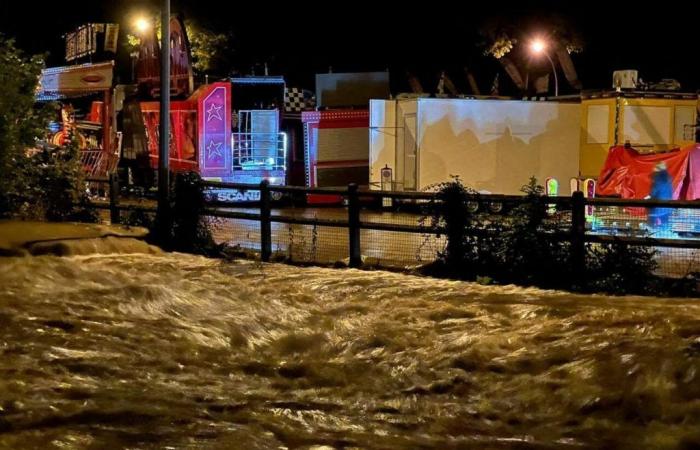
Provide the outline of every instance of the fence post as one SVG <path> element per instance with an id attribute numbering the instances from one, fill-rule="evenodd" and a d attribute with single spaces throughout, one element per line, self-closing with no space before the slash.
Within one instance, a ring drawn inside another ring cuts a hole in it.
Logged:
<path id="1" fill-rule="evenodd" d="M 271 216 L 270 195 L 269 180 L 263 180 L 260 184 L 260 223 L 261 245 L 261 260 L 264 262 L 269 262 L 271 255 Z"/>
<path id="2" fill-rule="evenodd" d="M 572 195 L 572 210 L 571 233 L 571 265 L 576 282 L 580 284 L 584 280 L 585 266 L 585 229 L 586 225 L 585 212 L 585 201 L 583 192 L 579 191 L 575 191 Z"/>
<path id="3" fill-rule="evenodd" d="M 120 224 L 119 195 L 119 180 L 117 174 L 113 172 L 109 174 L 109 196 L 110 216 L 110 220 L 112 224 Z"/>
<path id="4" fill-rule="evenodd" d="M 358 185 L 354 183 L 348 184 L 348 219 L 349 241 L 349 266 L 353 268 L 358 268 L 362 265 L 361 256 L 360 233 L 360 210 L 358 192 Z"/>

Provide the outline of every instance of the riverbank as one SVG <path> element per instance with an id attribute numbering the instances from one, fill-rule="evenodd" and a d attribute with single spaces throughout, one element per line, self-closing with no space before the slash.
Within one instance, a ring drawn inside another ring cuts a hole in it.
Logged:
<path id="1" fill-rule="evenodd" d="M 61 256 L 101 253 L 145 253 L 149 254 L 160 253 L 159 249 L 144 242 L 148 232 L 147 228 L 85 223 L 61 223 L 30 221 L 0 221 L 0 256 L 18 256 L 51 254 Z"/>

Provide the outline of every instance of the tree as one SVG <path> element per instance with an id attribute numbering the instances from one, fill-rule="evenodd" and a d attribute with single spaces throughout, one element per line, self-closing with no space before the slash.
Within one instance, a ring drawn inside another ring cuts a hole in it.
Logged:
<path id="1" fill-rule="evenodd" d="M 216 33 L 201 27 L 189 21 L 185 21 L 186 30 L 190 43 L 193 69 L 196 75 L 201 75 L 212 72 L 222 74 L 228 73 L 231 69 L 228 57 L 229 47 L 231 36 L 221 33 Z"/>
<path id="2" fill-rule="evenodd" d="M 49 117 L 55 112 L 55 104 L 37 105 L 35 99 L 38 83 L 44 64 L 43 58 L 39 56 L 28 57 L 15 47 L 14 41 L 0 36 L 0 112 L 0 197 L 0 218 L 14 217 L 55 220 L 94 220 L 94 215 L 82 207 L 76 208 L 76 203 L 86 205 L 86 194 L 81 190 L 83 175 L 77 144 L 74 140 L 65 147 L 51 148 L 37 148 L 37 138 L 46 135 Z"/>
<path id="3" fill-rule="evenodd" d="M 190 46 L 190 52 L 192 60 L 192 66 L 195 76 L 200 77 L 207 74 L 227 75 L 232 69 L 229 57 L 232 38 L 231 34 L 218 33 L 203 27 L 189 19 L 185 19 L 184 24 Z M 128 34 L 124 45 L 129 53 L 137 52 L 141 42 L 140 38 L 134 35 Z M 160 42 L 160 17 L 158 17 L 154 25 L 158 42 Z"/>
<path id="4" fill-rule="evenodd" d="M 534 64 L 528 45 L 530 40 L 536 37 L 545 39 L 549 44 L 548 54 L 563 71 L 570 85 L 575 89 L 581 89 L 581 85 L 572 61 L 569 55 L 583 51 L 583 39 L 569 21 L 555 14 L 525 18 L 498 17 L 485 22 L 480 31 L 483 41 L 484 53 L 497 59 L 501 64 L 519 90 L 526 92 L 532 87 L 537 78 L 546 77 L 550 74 L 551 68 L 547 63 Z"/>
<path id="5" fill-rule="evenodd" d="M 39 56 L 28 57 L 15 47 L 13 40 L 0 36 L 0 110 L 0 174 L 0 217 L 6 217 L 20 210 L 26 193 L 33 189 L 31 176 L 32 168 L 26 155 L 26 150 L 34 146 L 35 138 L 42 135 L 45 131 L 48 119 L 48 108 L 35 108 L 35 94 L 39 78 L 44 65 L 43 58 Z"/>

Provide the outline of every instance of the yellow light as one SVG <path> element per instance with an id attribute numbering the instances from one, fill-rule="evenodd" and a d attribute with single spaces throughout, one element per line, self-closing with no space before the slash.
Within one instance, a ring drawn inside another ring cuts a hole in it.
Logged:
<path id="1" fill-rule="evenodd" d="M 545 42 L 539 39 L 536 40 L 535 40 L 531 43 L 530 47 L 533 52 L 534 53 L 538 54 L 543 53 L 546 48 L 546 46 Z"/>
<path id="2" fill-rule="evenodd" d="M 151 25 L 150 21 L 147 19 L 143 17 L 139 17 L 134 21 L 134 25 L 136 29 L 139 33 L 144 33 L 150 29 Z"/>

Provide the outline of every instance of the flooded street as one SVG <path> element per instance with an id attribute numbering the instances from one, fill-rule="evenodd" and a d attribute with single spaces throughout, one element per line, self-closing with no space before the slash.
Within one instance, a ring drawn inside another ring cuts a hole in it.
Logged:
<path id="1" fill-rule="evenodd" d="M 391 449 L 442 448 L 505 449 L 596 448 L 635 449 L 700 449 L 700 302 L 689 300 L 587 296 L 506 286 L 488 286 L 381 272 L 308 268 L 248 262 L 227 262 L 180 254 L 0 258 L 0 448 L 117 449 L 319 449 L 364 448 Z"/>

